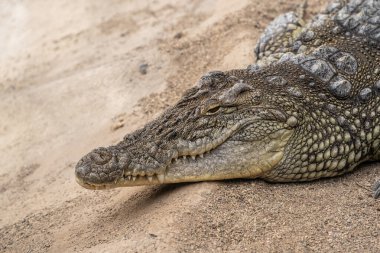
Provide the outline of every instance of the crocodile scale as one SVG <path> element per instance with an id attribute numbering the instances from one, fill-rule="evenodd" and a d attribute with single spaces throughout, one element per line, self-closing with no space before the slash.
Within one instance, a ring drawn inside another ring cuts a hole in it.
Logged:
<path id="1" fill-rule="evenodd" d="M 332 2 L 324 12 L 317 15 L 308 23 L 303 22 L 303 12 L 289 12 L 278 17 L 269 25 L 259 40 L 255 50 L 257 62 L 245 69 L 211 72 L 203 76 L 195 86 L 186 92 L 178 103 L 141 129 L 128 135 L 119 143 L 113 146 L 95 149 L 80 160 L 76 167 L 76 177 L 79 184 L 89 189 L 102 189 L 114 187 L 239 178 L 260 178 L 274 182 L 285 182 L 308 181 L 320 178 L 340 175 L 353 170 L 362 162 L 380 160 L 380 0 L 352 0 Z M 374 183 L 374 198 L 380 197 L 380 180 Z"/>

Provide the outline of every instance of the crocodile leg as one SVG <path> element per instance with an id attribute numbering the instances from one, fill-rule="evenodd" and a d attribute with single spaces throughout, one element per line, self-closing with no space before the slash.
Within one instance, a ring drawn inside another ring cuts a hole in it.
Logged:
<path id="1" fill-rule="evenodd" d="M 290 52 L 293 50 L 294 39 L 297 38 L 302 31 L 302 29 L 305 24 L 303 19 L 304 13 L 306 6 L 306 0 L 298 9 L 296 12 L 292 11 L 281 15 L 271 22 L 265 30 L 263 34 L 260 38 L 256 46 L 255 51 L 257 61 L 256 63 L 260 66 L 268 65 L 268 64 L 277 60 L 281 57 L 283 53 Z"/>

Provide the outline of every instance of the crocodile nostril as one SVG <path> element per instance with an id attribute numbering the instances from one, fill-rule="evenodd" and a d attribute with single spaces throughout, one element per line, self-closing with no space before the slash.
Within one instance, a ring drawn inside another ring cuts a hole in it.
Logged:
<path id="1" fill-rule="evenodd" d="M 91 160 L 96 164 L 99 165 L 103 165 L 109 162 L 112 158 L 112 153 L 107 150 L 108 149 L 103 148 L 99 148 L 90 153 Z"/>

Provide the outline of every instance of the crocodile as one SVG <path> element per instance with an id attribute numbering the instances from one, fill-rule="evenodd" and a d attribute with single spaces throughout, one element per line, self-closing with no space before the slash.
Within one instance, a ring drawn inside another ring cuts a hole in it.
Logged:
<path id="1" fill-rule="evenodd" d="M 179 101 L 141 129 L 126 135 L 117 145 L 97 148 L 81 158 L 75 168 L 76 181 L 82 186 L 89 189 L 107 189 L 117 187 L 247 178 L 259 178 L 271 182 L 296 182 L 336 176 L 352 171 L 365 161 L 380 161 L 380 0 L 334 1 L 323 11 L 305 23 L 302 10 L 283 14 L 270 23 L 259 40 L 255 49 L 256 62 L 246 68 L 223 71 L 212 71 L 201 77 L 195 86 L 186 91 Z M 380 197 L 380 179 L 375 182 L 372 193 L 375 198 Z"/>

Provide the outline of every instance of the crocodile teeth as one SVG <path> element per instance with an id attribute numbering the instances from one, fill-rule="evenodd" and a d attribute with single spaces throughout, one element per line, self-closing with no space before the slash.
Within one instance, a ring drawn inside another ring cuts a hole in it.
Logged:
<path id="1" fill-rule="evenodd" d="M 191 157 L 194 161 L 196 157 L 193 155 Z"/>
<path id="2" fill-rule="evenodd" d="M 132 177 L 134 182 L 136 180 L 136 176 L 135 176 Z"/>
<path id="3" fill-rule="evenodd" d="M 165 176 L 162 174 L 161 175 L 157 175 L 158 180 L 160 183 L 164 183 Z"/>
<path id="4" fill-rule="evenodd" d="M 131 176 L 128 176 L 127 179 L 130 180 L 131 180 Z"/>
<path id="5" fill-rule="evenodd" d="M 203 154 L 198 155 L 202 158 L 203 158 Z"/>
<path id="6" fill-rule="evenodd" d="M 147 177 L 150 183 L 151 181 L 152 183 L 153 177 L 152 176 L 147 176 Z"/>

